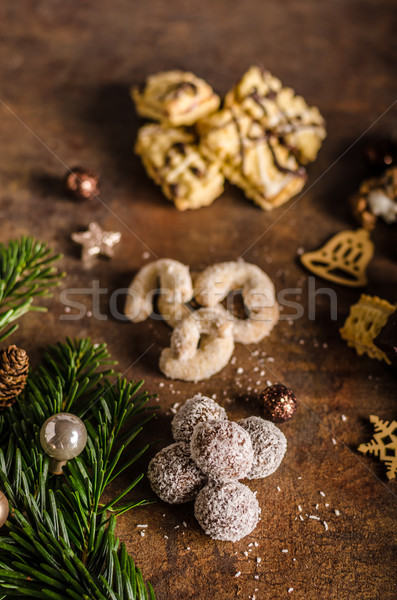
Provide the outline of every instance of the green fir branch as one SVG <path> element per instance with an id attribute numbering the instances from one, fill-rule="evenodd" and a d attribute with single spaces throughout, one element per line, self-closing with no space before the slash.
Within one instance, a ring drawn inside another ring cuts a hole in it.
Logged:
<path id="1" fill-rule="evenodd" d="M 88 340 L 69 340 L 65 343 L 49 347 L 40 365 L 30 376 L 26 387 L 16 403 L 0 415 L 1 432 L 0 445 L 0 487 L 8 497 L 11 509 L 9 519 L 0 536 L 0 592 L 7 598 L 50 598 L 54 600 L 80 599 L 99 600 L 154 600 L 155 596 L 150 584 L 145 584 L 142 574 L 115 535 L 116 516 L 144 503 L 131 500 L 124 502 L 144 475 L 139 475 L 116 496 L 104 504 L 100 499 L 110 484 L 141 457 L 148 447 L 135 448 L 134 441 L 154 412 L 147 405 L 150 396 L 142 390 L 143 382 L 131 383 L 122 378 L 115 379 L 106 345 L 94 345 Z M 49 459 L 42 451 L 39 439 L 40 428 L 47 417 L 61 411 L 70 411 L 84 419 L 88 434 L 87 446 L 81 455 L 67 463 L 62 477 L 49 474 Z"/>
<path id="2" fill-rule="evenodd" d="M 49 247 L 44 243 L 37 241 L 31 237 L 23 237 L 17 240 L 12 240 L 6 245 L 0 243 L 0 343 L 17 329 L 18 324 L 14 322 L 29 311 L 47 311 L 45 307 L 33 304 L 35 299 L 49 297 L 51 288 L 58 285 L 64 274 L 57 271 L 53 264 L 62 255 L 54 255 Z"/>

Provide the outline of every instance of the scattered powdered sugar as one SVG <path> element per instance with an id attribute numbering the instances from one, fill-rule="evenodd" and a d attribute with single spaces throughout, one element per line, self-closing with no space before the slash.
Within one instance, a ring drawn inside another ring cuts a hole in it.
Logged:
<path id="1" fill-rule="evenodd" d="M 208 535 L 215 539 L 234 542 L 241 539 L 253 531 L 260 519 L 260 508 L 256 497 L 248 487 L 236 481 L 229 481 L 222 484 L 213 482 L 205 486 L 197 495 L 194 508 L 195 516 L 200 525 Z"/>
<path id="2" fill-rule="evenodd" d="M 176 414 L 179 406 L 180 406 L 180 403 L 177 402 L 173 404 L 170 409 L 171 413 Z"/>
<path id="3" fill-rule="evenodd" d="M 176 441 L 180 441 L 189 442 L 191 438 L 194 428 L 197 424 L 212 420 L 227 420 L 227 415 L 225 410 L 212 399 L 205 396 L 199 393 L 192 398 L 188 399 L 176 414 L 172 421 L 172 430 L 173 436 Z"/>
<path id="4" fill-rule="evenodd" d="M 253 479 L 266 477 L 275 472 L 283 460 L 287 447 L 287 441 L 285 436 L 279 428 L 271 422 L 256 416 L 253 416 L 239 421 L 237 423 L 247 431 L 251 439 L 253 451 L 253 458 L 252 467 L 247 476 L 249 479 Z M 277 491 L 281 492 L 281 488 L 277 486 Z"/>

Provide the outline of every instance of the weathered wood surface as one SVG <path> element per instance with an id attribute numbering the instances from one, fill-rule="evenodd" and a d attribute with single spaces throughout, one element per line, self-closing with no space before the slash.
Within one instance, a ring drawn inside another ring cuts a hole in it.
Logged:
<path id="1" fill-rule="evenodd" d="M 376 134 L 397 131 L 396 108 L 388 110 L 397 95 L 395 75 L 395 14 L 392 1 L 265 1 L 205 0 L 201 2 L 104 0 L 35 1 L 13 2 L 7 0 L 0 5 L 1 59 L 0 235 L 2 240 L 29 233 L 49 242 L 64 253 L 65 288 L 90 288 L 96 279 L 107 292 L 100 297 L 103 320 L 88 316 L 76 321 L 63 321 L 64 309 L 58 294 L 51 302 L 49 314 L 27 316 L 13 340 L 37 358 L 45 344 L 67 336 L 91 336 L 96 341 L 106 341 L 124 371 L 134 379 L 145 378 L 148 389 L 159 393 L 162 410 L 147 431 L 147 439 L 163 438 L 163 444 L 170 442 L 170 407 L 198 391 L 218 397 L 235 419 L 261 412 L 247 389 L 261 389 L 267 380 L 281 380 L 295 389 L 302 401 L 296 417 L 282 427 L 290 447 L 281 468 L 268 479 L 252 483 L 262 506 L 262 522 L 251 536 L 236 544 L 211 541 L 196 526 L 190 505 L 176 508 L 159 503 L 120 518 L 119 533 L 161 600 L 256 598 L 393 600 L 397 595 L 393 573 L 396 482 L 386 483 L 385 470 L 376 460 L 358 455 L 356 446 L 370 438 L 369 413 L 388 419 L 395 417 L 396 376 L 387 366 L 355 355 L 341 340 L 337 331 L 359 291 L 336 286 L 339 320 L 330 321 L 328 297 L 318 295 L 316 320 L 308 320 L 308 278 L 297 260 L 297 248 L 315 249 L 338 230 L 354 226 L 345 201 L 367 173 L 361 158 L 362 141 L 348 149 L 369 127 Z M 268 214 L 259 211 L 230 185 L 211 208 L 179 214 L 146 177 L 131 149 L 138 124 L 128 94 L 128 86 L 152 72 L 178 66 L 203 76 L 222 94 L 251 63 L 261 63 L 319 107 L 327 119 L 329 134 L 317 162 L 309 168 L 309 183 L 302 198 Z M 143 254 L 179 259 L 197 269 L 216 261 L 242 256 L 266 269 L 279 289 L 299 287 L 304 316 L 290 324 L 285 319 L 259 347 L 236 347 L 236 362 L 210 380 L 198 385 L 166 382 L 157 369 L 158 354 L 170 336 L 166 325 L 157 321 L 134 325 L 109 318 L 109 295 L 128 284 L 134 272 L 145 262 Z M 374 235 L 376 254 L 370 267 L 368 292 L 397 302 L 396 228 L 379 225 Z M 99 261 L 91 271 L 85 270 L 69 235 L 95 219 L 105 228 L 122 231 L 123 238 L 113 262 Z M 58 178 L 75 163 L 99 169 L 102 177 L 101 202 L 74 204 L 59 192 Z M 77 297 L 92 311 L 90 295 L 79 292 Z M 317 514 L 329 524 L 328 532 L 322 523 L 304 515 Z M 148 523 L 145 537 L 141 537 L 135 525 Z M 301 504 L 305 521 L 296 518 Z M 146 483 L 139 493 L 151 494 Z M 240 365 L 245 373 L 235 374 Z"/>

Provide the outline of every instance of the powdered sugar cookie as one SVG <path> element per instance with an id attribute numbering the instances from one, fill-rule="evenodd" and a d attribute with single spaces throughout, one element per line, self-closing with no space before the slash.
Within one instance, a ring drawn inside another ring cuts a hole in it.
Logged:
<path id="1" fill-rule="evenodd" d="M 248 344 L 258 342 L 269 334 L 278 320 L 279 310 L 275 295 L 275 288 L 270 278 L 258 266 L 242 261 L 231 261 L 212 265 L 202 272 L 195 281 L 195 298 L 201 305 L 213 307 L 219 305 L 227 296 L 231 290 L 241 290 L 248 317 L 247 319 L 239 319 L 228 313 L 228 320 L 232 322 L 235 341 Z"/>
<path id="2" fill-rule="evenodd" d="M 209 378 L 226 366 L 233 353 L 234 348 L 233 329 L 233 323 L 226 319 L 225 312 L 216 307 L 200 309 L 193 313 L 178 324 L 172 333 L 170 347 L 163 350 L 161 354 L 159 366 L 161 371 L 169 378 L 187 381 L 198 381 Z"/>
<path id="3" fill-rule="evenodd" d="M 160 259 L 143 266 L 134 278 L 129 288 L 125 308 L 125 314 L 132 322 L 140 322 L 146 320 L 153 311 L 153 300 L 156 293 L 160 293 L 159 308 L 165 320 L 175 321 L 178 314 L 185 317 L 188 313 L 184 305 L 193 297 L 193 287 L 188 267 L 175 260 L 169 259 Z"/>

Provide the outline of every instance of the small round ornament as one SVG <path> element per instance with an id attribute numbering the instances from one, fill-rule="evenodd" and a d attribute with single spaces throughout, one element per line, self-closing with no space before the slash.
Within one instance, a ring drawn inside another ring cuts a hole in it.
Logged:
<path id="1" fill-rule="evenodd" d="M 70 169 L 65 176 L 65 185 L 68 192 L 75 198 L 79 200 L 86 200 L 98 194 L 99 194 L 99 176 L 95 171 L 76 166 Z"/>
<path id="2" fill-rule="evenodd" d="M 4 493 L 0 491 L 0 527 L 2 527 L 6 521 L 9 515 L 9 503 L 7 498 Z"/>
<path id="3" fill-rule="evenodd" d="M 367 162 L 370 166 L 379 169 L 385 169 L 390 166 L 397 163 L 397 146 L 394 140 L 387 138 L 377 138 L 369 141 L 364 150 L 364 155 Z"/>
<path id="4" fill-rule="evenodd" d="M 40 432 L 40 442 L 43 449 L 50 458 L 50 472 L 61 475 L 63 467 L 67 461 L 79 455 L 85 447 L 87 440 L 87 431 L 83 422 L 76 416 L 70 413 L 65 413 L 61 412 L 48 418 L 43 425 Z"/>
<path id="5" fill-rule="evenodd" d="M 263 406 L 265 417 L 274 422 L 283 422 L 289 420 L 295 412 L 297 408 L 297 398 L 292 390 L 281 384 L 276 384 L 266 388 L 262 395 L 261 399 Z"/>

